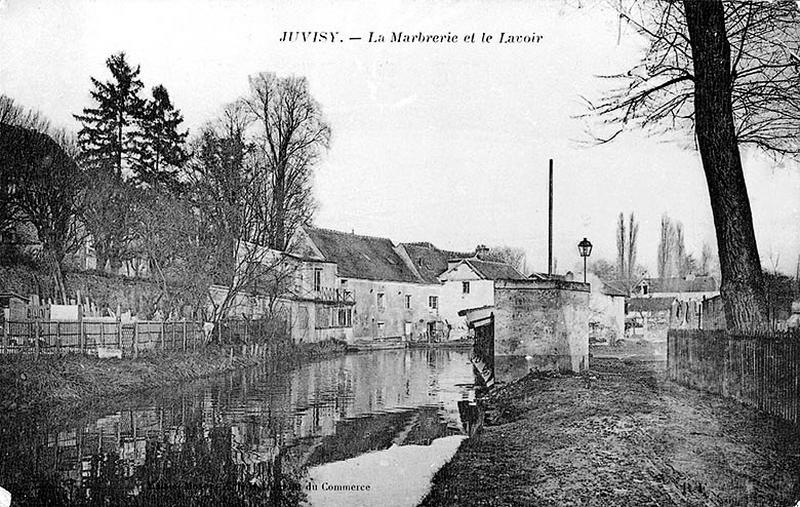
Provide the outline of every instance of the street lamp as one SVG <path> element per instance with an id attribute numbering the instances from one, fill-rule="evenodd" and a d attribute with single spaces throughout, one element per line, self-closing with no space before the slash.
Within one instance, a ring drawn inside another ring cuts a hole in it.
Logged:
<path id="1" fill-rule="evenodd" d="M 578 250 L 581 257 L 583 257 L 584 265 L 584 283 L 586 283 L 586 279 L 587 259 L 590 255 L 592 250 L 592 244 L 584 237 L 582 241 L 579 242 L 578 246 Z"/>

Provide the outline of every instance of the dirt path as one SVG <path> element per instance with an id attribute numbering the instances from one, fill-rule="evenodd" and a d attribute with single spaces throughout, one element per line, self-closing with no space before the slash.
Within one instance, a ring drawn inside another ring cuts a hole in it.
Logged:
<path id="1" fill-rule="evenodd" d="M 665 380 L 663 362 L 624 361 L 605 358 L 593 360 L 593 371 L 591 376 L 538 378 L 530 377 L 499 391 L 487 416 L 488 423 L 479 437 L 466 441 L 454 458 L 435 476 L 432 491 L 422 505 L 766 505 L 793 505 L 800 496 L 800 432 L 789 425 L 757 413 L 734 402 L 684 388 Z"/>

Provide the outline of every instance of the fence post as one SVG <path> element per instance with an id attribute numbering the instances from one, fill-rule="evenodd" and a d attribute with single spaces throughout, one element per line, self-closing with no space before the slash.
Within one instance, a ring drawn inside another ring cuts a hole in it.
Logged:
<path id="1" fill-rule="evenodd" d="M 61 329 L 60 322 L 56 322 L 56 347 L 57 355 L 60 355 L 61 351 L 61 332 L 60 334 Z M 50 330 L 49 328 L 48 331 Z"/>
<path id="2" fill-rule="evenodd" d="M 139 331 L 139 324 L 138 320 L 134 320 L 134 328 L 132 348 L 133 352 L 134 358 L 138 358 L 138 353 Z"/>
<path id="3" fill-rule="evenodd" d="M 10 331 L 10 322 L 4 319 L 3 341 L 2 346 L 3 344 L 3 353 L 6 354 L 8 350 Z"/>
<path id="4" fill-rule="evenodd" d="M 117 331 L 117 341 L 118 347 L 120 351 L 120 354 L 122 354 L 122 330 L 121 321 L 120 317 L 117 317 L 116 325 Z"/>
<path id="5" fill-rule="evenodd" d="M 185 318 L 182 325 L 183 334 L 183 338 L 182 342 L 183 346 L 183 352 L 186 352 L 187 334 L 187 324 Z"/>
<path id="6" fill-rule="evenodd" d="M 39 359 L 40 346 L 39 342 L 40 338 L 40 323 L 37 319 L 35 322 L 34 320 L 35 336 L 35 359 Z"/>
<path id="7" fill-rule="evenodd" d="M 82 318 L 79 322 L 79 326 L 78 345 L 80 353 L 83 354 L 85 351 L 85 324 Z"/>
<path id="8" fill-rule="evenodd" d="M 160 335 L 162 352 L 165 348 L 165 336 L 164 338 L 165 330 L 165 324 L 163 320 L 160 323 Z"/>

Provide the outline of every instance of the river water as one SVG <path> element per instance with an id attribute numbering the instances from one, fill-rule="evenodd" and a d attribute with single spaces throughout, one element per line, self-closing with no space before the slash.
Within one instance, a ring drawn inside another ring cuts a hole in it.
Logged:
<path id="1" fill-rule="evenodd" d="M 0 433 L 0 485 L 12 493 L 15 505 L 60 505 L 64 504 L 147 505 L 414 505 L 426 494 L 432 476 L 453 454 L 465 436 L 457 402 L 474 399 L 472 368 L 467 351 L 413 349 L 380 351 L 342 356 L 289 369 L 276 365 L 150 392 L 129 399 L 108 401 L 102 408 L 43 422 L 12 420 Z"/>

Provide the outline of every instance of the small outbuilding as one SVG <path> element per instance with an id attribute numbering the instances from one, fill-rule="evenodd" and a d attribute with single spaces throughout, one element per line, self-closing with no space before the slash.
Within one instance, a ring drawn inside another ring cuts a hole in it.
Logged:
<path id="1" fill-rule="evenodd" d="M 15 293 L 9 292 L 0 293 L 0 309 L 2 312 L 3 321 L 20 321 L 27 320 L 27 308 L 29 303 L 29 299 Z"/>

